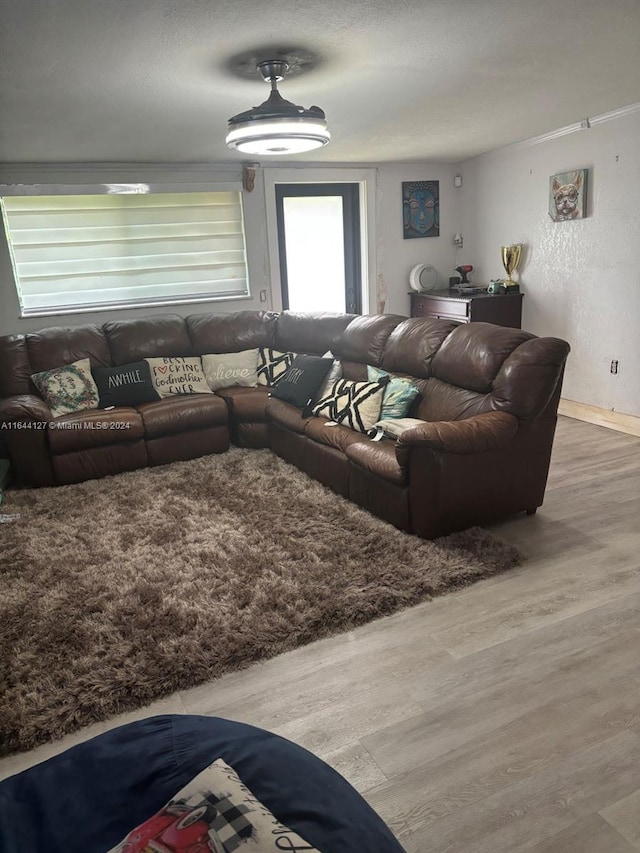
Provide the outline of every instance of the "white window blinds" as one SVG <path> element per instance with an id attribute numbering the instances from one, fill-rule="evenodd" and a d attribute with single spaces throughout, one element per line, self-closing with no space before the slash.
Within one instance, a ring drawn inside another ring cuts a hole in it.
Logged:
<path id="1" fill-rule="evenodd" d="M 163 304 L 245 296 L 248 292 L 245 243 L 240 191 L 202 192 L 98 195 L 8 196 L 1 200 L 23 316 L 150 304 Z"/>

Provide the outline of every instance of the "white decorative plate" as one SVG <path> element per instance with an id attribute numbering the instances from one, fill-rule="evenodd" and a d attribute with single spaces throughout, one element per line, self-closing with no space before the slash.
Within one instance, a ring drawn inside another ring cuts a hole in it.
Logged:
<path id="1" fill-rule="evenodd" d="M 436 269 L 430 264 L 418 264 L 412 268 L 409 278 L 409 282 L 412 289 L 417 292 L 427 292 L 436 289 L 438 285 L 438 274 Z"/>

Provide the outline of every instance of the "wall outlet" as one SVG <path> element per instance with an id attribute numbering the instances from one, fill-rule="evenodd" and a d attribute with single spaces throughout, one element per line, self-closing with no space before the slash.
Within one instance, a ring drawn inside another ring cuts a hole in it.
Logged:
<path id="1" fill-rule="evenodd" d="M 262 289 L 259 293 L 259 298 L 261 303 L 265 303 L 267 300 L 267 291 L 266 289 Z"/>
<path id="2" fill-rule="evenodd" d="M 612 360 L 610 364 L 610 372 L 613 376 L 614 375 L 618 374 L 619 361 L 617 360 Z"/>

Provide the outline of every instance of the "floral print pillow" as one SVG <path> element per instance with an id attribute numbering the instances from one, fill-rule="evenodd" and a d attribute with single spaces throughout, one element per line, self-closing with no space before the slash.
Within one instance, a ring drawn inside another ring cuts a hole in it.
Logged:
<path id="1" fill-rule="evenodd" d="M 98 408 L 99 400 L 99 393 L 91 373 L 89 358 L 85 358 L 68 365 L 32 375 L 31 379 L 43 398 L 49 406 L 54 418 L 82 410 Z"/>

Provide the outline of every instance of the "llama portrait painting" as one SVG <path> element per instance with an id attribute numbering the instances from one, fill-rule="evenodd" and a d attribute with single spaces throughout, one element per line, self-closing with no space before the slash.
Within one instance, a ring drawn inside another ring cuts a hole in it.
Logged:
<path id="1" fill-rule="evenodd" d="M 554 222 L 582 219 L 586 217 L 586 189 L 588 169 L 581 169 L 555 175 L 550 177 L 549 200 L 549 215 Z"/>

